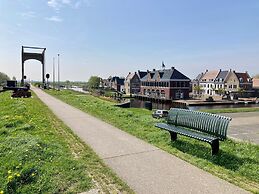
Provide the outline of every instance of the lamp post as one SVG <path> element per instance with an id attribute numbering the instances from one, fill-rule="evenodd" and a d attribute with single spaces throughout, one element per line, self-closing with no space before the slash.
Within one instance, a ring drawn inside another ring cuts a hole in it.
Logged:
<path id="1" fill-rule="evenodd" d="M 58 90 L 60 90 L 60 54 L 58 54 Z"/>
<path id="2" fill-rule="evenodd" d="M 53 57 L 53 81 L 52 86 L 53 84 L 53 89 L 55 89 L 55 57 Z"/>

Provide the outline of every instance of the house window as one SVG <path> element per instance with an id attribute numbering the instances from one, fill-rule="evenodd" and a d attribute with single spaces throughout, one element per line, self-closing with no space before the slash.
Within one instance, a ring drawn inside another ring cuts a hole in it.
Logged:
<path id="1" fill-rule="evenodd" d="M 237 87 L 237 85 L 233 85 L 233 88 L 236 89 Z"/>

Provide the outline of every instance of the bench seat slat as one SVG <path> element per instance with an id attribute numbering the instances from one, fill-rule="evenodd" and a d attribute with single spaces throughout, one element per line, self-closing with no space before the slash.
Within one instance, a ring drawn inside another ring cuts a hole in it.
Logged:
<path id="1" fill-rule="evenodd" d="M 168 131 L 175 132 L 181 135 L 182 135 L 194 138 L 200 140 L 210 143 L 211 143 L 215 140 L 219 138 L 211 136 L 205 134 L 188 129 L 179 126 L 169 125 L 165 123 L 157 123 L 155 126 L 159 128 L 164 129 Z"/>

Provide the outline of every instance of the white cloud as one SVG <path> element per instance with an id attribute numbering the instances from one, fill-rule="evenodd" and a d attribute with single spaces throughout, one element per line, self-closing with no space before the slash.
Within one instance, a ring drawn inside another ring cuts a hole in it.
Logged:
<path id="1" fill-rule="evenodd" d="M 51 16 L 53 17 L 49 17 L 45 18 L 46 20 L 54 22 L 61 22 L 64 20 L 58 16 Z"/>
<path id="2" fill-rule="evenodd" d="M 47 4 L 49 5 L 47 6 L 54 8 L 55 9 L 59 9 L 58 6 L 59 8 L 59 4 L 57 0 L 48 0 Z"/>
<path id="3" fill-rule="evenodd" d="M 59 11 L 62 7 L 66 6 L 70 6 L 70 7 L 78 9 L 76 8 L 78 8 L 84 4 L 88 7 L 90 6 L 90 0 L 48 0 L 47 3 L 48 6 L 52 8 L 56 11 Z"/>
<path id="4" fill-rule="evenodd" d="M 32 18 L 36 17 L 36 13 L 32 11 L 27 12 L 21 13 L 21 16 L 25 18 Z"/>

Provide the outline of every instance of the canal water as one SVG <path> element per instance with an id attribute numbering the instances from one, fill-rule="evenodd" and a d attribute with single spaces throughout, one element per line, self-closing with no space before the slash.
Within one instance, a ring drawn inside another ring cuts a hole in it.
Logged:
<path id="1" fill-rule="evenodd" d="M 228 108 L 232 108 L 255 107 L 259 107 L 259 104 L 229 104 L 227 105 L 209 105 L 191 106 L 187 107 L 191 110 L 212 109 L 219 109 Z M 168 110 L 173 107 L 173 104 L 171 103 L 158 103 L 152 102 L 152 108 L 155 109 L 163 109 Z M 130 106 L 136 108 L 145 108 L 145 101 L 140 100 L 136 99 L 131 99 L 130 102 Z"/>

